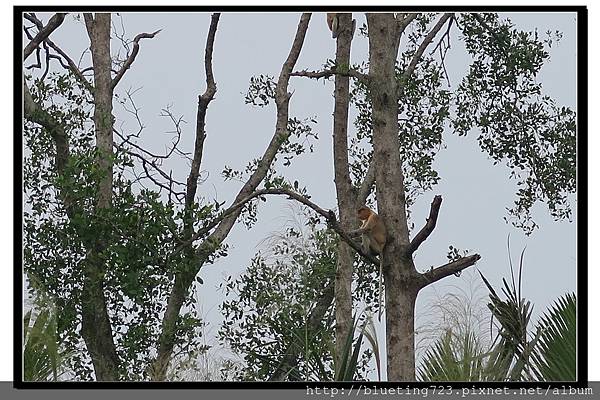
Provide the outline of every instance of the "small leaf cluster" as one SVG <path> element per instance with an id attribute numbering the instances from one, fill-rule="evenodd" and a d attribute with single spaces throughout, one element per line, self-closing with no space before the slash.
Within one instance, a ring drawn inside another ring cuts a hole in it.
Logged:
<path id="1" fill-rule="evenodd" d="M 251 77 L 248 91 L 245 93 L 244 98 L 245 104 L 248 104 L 259 107 L 266 107 L 275 97 L 276 83 L 273 76 L 260 74 L 260 75 Z"/>

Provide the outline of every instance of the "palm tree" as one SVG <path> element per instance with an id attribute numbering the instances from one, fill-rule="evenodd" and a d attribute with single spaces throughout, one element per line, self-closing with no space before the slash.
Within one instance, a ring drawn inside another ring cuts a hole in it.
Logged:
<path id="1" fill-rule="evenodd" d="M 22 345 L 23 367 L 23 381 L 56 381 L 64 372 L 64 366 L 71 353 L 61 349 L 60 343 L 58 339 L 56 308 L 50 298 L 41 290 L 34 280 L 29 279 L 29 284 L 35 288 L 36 295 L 31 309 L 25 313 L 23 321 L 23 338 Z"/>
<path id="2" fill-rule="evenodd" d="M 499 296 L 485 277 L 479 272 L 490 293 L 488 306 L 493 318 L 498 324 L 496 338 L 486 351 L 475 331 L 460 329 L 455 333 L 450 329 L 446 331 L 426 354 L 418 372 L 419 379 L 426 381 L 576 381 L 576 296 L 572 293 L 564 295 L 549 307 L 530 333 L 529 329 L 533 305 L 521 296 L 521 281 L 524 249 L 520 259 L 517 285 L 511 262 L 511 284 L 504 278 L 502 291 L 504 299 Z"/>

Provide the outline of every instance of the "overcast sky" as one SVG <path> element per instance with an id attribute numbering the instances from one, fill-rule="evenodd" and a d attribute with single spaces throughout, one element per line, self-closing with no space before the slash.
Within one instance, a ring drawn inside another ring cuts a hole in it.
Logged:
<path id="1" fill-rule="evenodd" d="M 433 190 L 420 197 L 412 209 L 412 217 L 417 229 L 424 223 L 433 196 L 440 193 L 444 199 L 436 229 L 418 251 L 415 261 L 420 270 L 445 263 L 449 245 L 479 253 L 482 257 L 477 266 L 496 288 L 500 287 L 502 277 L 509 277 L 507 237 L 510 233 L 513 264 L 517 265 L 520 252 L 526 246 L 523 276 L 523 295 L 535 305 L 534 318 L 563 293 L 576 291 L 576 223 L 552 221 L 543 203 L 534 207 L 534 217 L 540 227 L 529 237 L 504 222 L 505 209 L 514 203 L 516 184 L 508 179 L 509 169 L 492 163 L 478 147 L 475 134 L 459 138 L 446 128 L 444 139 L 447 148 L 440 152 L 434 164 L 442 179 Z M 221 16 L 215 42 L 213 66 L 218 92 L 208 111 L 202 171 L 206 179 L 197 192 L 209 201 L 216 198 L 229 204 L 242 184 L 235 181 L 224 182 L 220 174 L 225 165 L 238 169 L 262 154 L 273 134 L 275 119 L 274 105 L 261 109 L 244 105 L 243 96 L 251 76 L 258 74 L 277 76 L 290 48 L 300 14 L 280 13 L 226 14 Z M 153 40 L 142 40 L 139 56 L 117 88 L 118 95 L 129 89 L 138 89 L 135 98 L 146 126 L 140 143 L 151 150 L 159 151 L 170 142 L 172 125 L 158 114 L 166 105 L 187 121 L 182 138 L 182 149 L 192 151 L 197 97 L 205 88 L 203 56 L 210 15 L 202 13 L 122 13 L 127 36 L 163 29 Z M 336 206 L 333 176 L 332 143 L 333 83 L 292 77 L 289 89 L 294 93 L 290 105 L 290 115 L 301 118 L 316 116 L 319 139 L 312 154 L 305 154 L 294 160 L 291 167 L 280 171 L 288 178 L 306 186 L 314 202 L 326 209 Z M 272 197 L 260 209 L 257 224 L 248 232 L 241 223 L 233 229 L 227 240 L 230 247 L 229 256 L 203 267 L 199 275 L 205 280 L 199 291 L 204 316 L 209 324 L 208 331 L 215 334 L 221 319 L 218 307 L 224 297 L 217 287 L 227 275 L 240 276 L 266 237 L 280 229 L 293 213 L 286 200 Z M 565 35 L 551 50 L 551 57 L 539 76 L 545 92 L 560 104 L 576 109 L 576 15 L 564 13 L 521 13 L 507 15 L 522 29 L 539 31 L 560 30 Z M 334 58 L 335 45 L 326 26 L 324 13 L 313 15 L 296 69 L 319 69 L 327 58 Z M 84 24 L 69 15 L 63 25 L 52 35 L 52 39 L 77 61 L 89 44 Z M 452 90 L 457 87 L 471 60 L 464 50 L 455 26 L 447 64 Z M 474 284 L 468 273 L 458 278 L 451 276 L 422 291 L 418 299 L 417 316 L 436 296 Z M 352 44 L 352 62 L 368 60 L 366 39 L 356 34 Z M 169 164 L 180 181 L 184 181 L 189 169 L 185 161 L 179 160 Z M 115 116 L 133 130 L 130 119 L 115 102 Z M 364 22 L 364 14 L 354 14 L 359 26 Z M 83 58 L 82 67 L 89 66 L 88 58 Z M 385 335 L 380 327 L 381 341 Z"/>

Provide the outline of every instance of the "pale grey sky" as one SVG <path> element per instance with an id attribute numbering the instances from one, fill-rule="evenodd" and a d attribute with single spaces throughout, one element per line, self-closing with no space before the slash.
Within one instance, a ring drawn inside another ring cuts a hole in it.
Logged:
<path id="1" fill-rule="evenodd" d="M 415 262 L 422 269 L 445 263 L 449 245 L 479 253 L 482 257 L 477 266 L 497 289 L 509 272 L 506 242 L 510 233 L 513 264 L 517 265 L 519 252 L 526 246 L 523 276 L 523 295 L 535 304 L 534 318 L 558 297 L 567 292 L 576 291 L 576 223 L 552 221 L 544 204 L 535 206 L 534 216 L 540 227 L 529 237 L 504 222 L 505 209 L 512 206 L 517 185 L 508 179 L 509 169 L 492 163 L 480 150 L 473 135 L 459 138 L 446 129 L 444 138 L 447 148 L 440 152 L 434 164 L 442 179 L 435 188 L 418 199 L 411 212 L 417 229 L 423 223 L 434 195 L 441 194 L 444 199 L 436 229 L 419 250 Z M 263 152 L 273 134 L 275 119 L 274 105 L 261 109 L 245 106 L 242 93 L 246 91 L 251 76 L 258 74 L 277 76 L 291 45 L 299 15 L 294 13 L 224 13 L 221 17 L 215 43 L 213 66 L 218 92 L 208 111 L 207 132 L 202 169 L 209 176 L 197 192 L 210 200 L 216 198 L 229 204 L 241 186 L 237 181 L 224 182 L 220 174 L 225 165 L 240 169 Z M 175 114 L 182 114 L 185 120 L 182 149 L 192 151 L 197 97 L 204 89 L 203 51 L 211 14 L 199 13 L 125 13 L 123 20 L 128 36 L 163 29 L 153 40 L 143 40 L 138 58 L 119 85 L 117 93 L 140 88 L 135 97 L 146 127 L 139 144 L 158 151 L 169 143 L 171 126 L 167 119 L 159 117 L 161 109 L 170 104 Z M 294 93 L 290 105 L 290 115 L 302 118 L 316 115 L 319 139 L 312 154 L 305 154 L 294 160 L 291 167 L 280 170 L 291 180 L 297 180 L 308 189 L 313 201 L 325 208 L 335 208 L 331 138 L 333 103 L 333 83 L 292 77 L 289 90 Z M 218 286 L 226 275 L 239 276 L 259 249 L 264 238 L 278 230 L 292 214 L 285 199 L 269 198 L 266 206 L 261 206 L 257 225 L 249 232 L 240 224 L 233 229 L 227 240 L 231 247 L 228 256 L 202 268 L 200 275 L 204 281 L 199 293 L 209 332 L 215 334 L 221 319 L 218 307 L 223 298 Z M 543 68 L 540 77 L 545 93 L 555 98 L 559 104 L 575 108 L 576 94 L 576 14 L 558 13 L 510 13 L 510 17 L 520 28 L 539 31 L 560 30 L 565 35 L 551 50 L 551 59 Z M 334 58 L 335 45 L 326 26 L 324 13 L 315 13 L 312 18 L 296 69 L 319 69 L 327 58 Z M 51 38 L 76 60 L 89 43 L 83 22 L 68 16 L 64 23 Z M 452 47 L 446 60 L 452 89 L 456 89 L 471 60 L 465 52 L 454 27 Z M 452 276 L 424 290 L 418 298 L 417 315 L 437 295 L 445 293 L 451 286 L 468 287 L 469 276 Z M 352 62 L 367 61 L 367 40 L 356 34 L 352 46 Z M 187 163 L 180 160 L 171 163 L 175 176 L 184 181 L 188 171 Z M 115 102 L 115 114 L 118 119 L 131 120 Z M 364 20 L 364 14 L 355 14 L 359 27 Z M 379 329 L 383 341 L 383 329 Z"/>

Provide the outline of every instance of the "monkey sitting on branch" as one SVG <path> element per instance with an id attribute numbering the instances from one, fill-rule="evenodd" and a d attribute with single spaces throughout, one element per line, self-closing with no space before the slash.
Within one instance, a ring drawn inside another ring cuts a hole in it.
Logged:
<path id="1" fill-rule="evenodd" d="M 362 224 L 360 228 L 351 232 L 350 235 L 354 236 L 361 235 L 363 252 L 372 256 L 379 256 L 379 291 L 378 295 L 379 307 L 379 312 L 378 319 L 381 320 L 382 306 L 382 293 L 383 251 L 387 238 L 387 233 L 386 228 L 381 218 L 374 211 L 364 205 L 357 210 L 357 215 Z"/>

